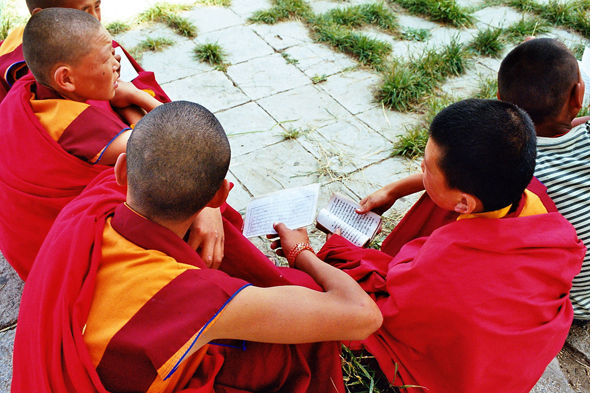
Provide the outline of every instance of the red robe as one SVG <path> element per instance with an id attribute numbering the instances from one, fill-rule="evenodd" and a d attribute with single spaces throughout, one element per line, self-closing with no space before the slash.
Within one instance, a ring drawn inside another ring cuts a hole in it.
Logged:
<path id="1" fill-rule="evenodd" d="M 0 103 L 3 100 L 17 79 L 23 76 L 28 70 L 22 67 L 26 67 L 21 44 L 6 53 L 2 54 L 2 43 L 16 40 L 22 42 L 22 33 L 23 27 L 19 27 L 12 32 L 5 41 L 0 42 Z M 122 46 L 121 48 L 124 52 L 138 74 L 138 76 L 131 82 L 137 87 L 142 90 L 147 90 L 153 92 L 155 98 L 164 103 L 171 101 L 157 82 L 153 72 L 145 71 L 129 54 Z M 117 42 L 113 41 L 113 48 L 120 47 Z"/>
<path id="2" fill-rule="evenodd" d="M 101 245 L 105 220 L 125 199 L 124 190 L 117 186 L 112 171 L 107 171 L 96 178 L 81 195 L 64 208 L 47 237 L 29 277 L 23 294 L 15 343 L 12 392 L 64 393 L 69 392 L 106 392 L 92 364 L 82 336 L 92 299 L 97 270 L 102 256 Z M 246 343 L 246 351 L 209 346 L 206 357 L 189 385 L 189 392 L 241 392 L 251 391 L 314 392 L 344 391 L 337 342 L 300 345 L 279 345 Z M 221 271 L 207 269 L 197 254 L 178 238 L 167 237 L 163 251 L 180 260 L 201 268 L 198 272 L 207 280 L 219 284 L 212 287 L 207 306 L 213 310 L 221 308 L 232 293 L 238 291 L 247 282 L 266 285 L 307 284 L 314 281 L 309 276 L 295 270 L 277 268 L 245 238 L 229 238 L 225 248 L 240 258 L 235 260 L 226 255 L 222 264 L 234 271 L 247 271 L 248 275 L 233 277 Z M 131 222 L 124 236 L 130 239 L 137 235 L 144 243 L 154 236 L 132 230 L 138 226 Z M 212 317 L 209 312 L 196 322 L 198 326 Z M 174 324 L 160 324 L 174 336 Z M 225 220 L 226 234 L 233 223 Z M 244 266 L 233 270 L 231 265 L 238 263 Z M 156 242 L 161 244 L 163 236 L 158 233 Z M 218 294 L 217 287 L 226 288 Z M 155 354 L 159 355 L 158 348 L 154 348 Z"/>
<path id="3" fill-rule="evenodd" d="M 376 301 L 385 318 L 382 327 L 361 344 L 375 356 L 388 379 L 396 385 L 419 385 L 428 389 L 408 387 L 408 391 L 449 392 L 529 392 L 550 362 L 563 346 L 573 318 L 573 312 L 568 295 L 573 278 L 580 270 L 585 248 L 578 239 L 572 226 L 557 212 L 513 218 L 518 212 L 501 219 L 475 218 L 452 221 L 424 195 L 417 207 L 426 206 L 424 212 L 413 208 L 383 245 L 387 252 L 396 251 L 394 256 L 381 251 L 357 248 L 340 236 L 333 236 L 318 253 L 319 257 L 350 274 Z M 441 226 L 427 224 L 429 213 L 434 213 L 435 220 L 449 222 Z M 429 233 L 410 241 L 404 231 L 406 224 L 410 234 Z M 397 234 L 406 236 L 403 247 L 393 237 Z"/>

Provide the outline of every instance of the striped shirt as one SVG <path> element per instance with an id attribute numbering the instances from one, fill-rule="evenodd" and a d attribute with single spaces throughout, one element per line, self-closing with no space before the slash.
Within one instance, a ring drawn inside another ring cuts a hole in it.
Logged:
<path id="1" fill-rule="evenodd" d="M 559 211 L 575 228 L 578 236 L 586 246 L 590 246 L 590 134 L 588 128 L 588 122 L 573 129 L 563 136 L 553 138 L 537 137 L 537 158 L 535 172 L 535 176 L 547 187 L 549 196 L 553 199 Z M 590 319 L 590 253 L 587 253 L 580 273 L 574 278 L 570 295 L 576 319 Z"/>

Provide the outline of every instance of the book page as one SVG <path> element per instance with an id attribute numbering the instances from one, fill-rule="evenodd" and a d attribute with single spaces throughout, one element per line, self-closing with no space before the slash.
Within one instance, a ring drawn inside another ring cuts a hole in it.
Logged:
<path id="1" fill-rule="evenodd" d="M 327 229 L 333 232 L 339 227 L 341 231 L 341 235 L 355 245 L 362 246 L 374 235 L 381 221 L 381 217 L 373 212 L 361 215 L 356 213 L 356 209 L 361 205 L 340 194 L 335 193 L 331 198 L 326 208 L 322 209 L 316 220 Z"/>
<path id="2" fill-rule="evenodd" d="M 120 73 L 120 79 L 124 81 L 129 82 L 133 81 L 138 75 L 135 69 L 125 54 L 121 47 L 115 47 L 115 53 L 121 56 L 120 66 L 121 64 Z"/>
<path id="3" fill-rule="evenodd" d="M 281 222 L 291 229 L 296 229 L 309 225 L 313 223 L 317 207 L 317 201 L 319 193 L 319 184 L 312 185 L 279 191 L 266 196 L 254 199 L 248 204 L 246 214 L 243 234 L 247 237 L 251 237 L 260 236 L 268 234 L 276 234 L 272 226 L 275 222 Z"/>

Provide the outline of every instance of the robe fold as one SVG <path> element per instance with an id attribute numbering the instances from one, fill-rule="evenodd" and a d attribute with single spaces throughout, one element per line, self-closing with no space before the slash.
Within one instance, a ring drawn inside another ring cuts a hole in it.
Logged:
<path id="1" fill-rule="evenodd" d="M 16 80 L 23 76 L 28 72 L 22 50 L 22 36 L 24 29 L 24 25 L 13 30 L 4 41 L 0 42 L 0 103 L 4 99 Z M 120 47 L 128 58 L 138 75 L 132 82 L 137 88 L 151 92 L 156 99 L 161 102 L 166 103 L 171 101 L 156 80 L 153 72 L 145 71 L 129 53 L 115 41 L 113 39 L 113 48 Z"/>
<path id="2" fill-rule="evenodd" d="M 521 206 L 514 213 L 503 218 L 473 218 L 456 220 L 432 203 L 425 193 L 383 244 L 384 251 L 358 248 L 339 236 L 332 236 L 318 254 L 321 259 L 347 272 L 375 299 L 384 317 L 382 328 L 360 343 L 377 359 L 382 370 L 394 385 L 417 385 L 425 388 L 406 388 L 411 392 L 449 392 L 508 393 L 529 392 L 564 344 L 573 318 L 572 307 L 568 297 L 573 277 L 579 272 L 585 251 L 572 226 L 557 212 L 518 217 Z M 394 239 L 396 235 L 402 235 L 402 242 Z M 434 223 L 427 223 L 431 213 Z"/>
<path id="3" fill-rule="evenodd" d="M 221 262 L 228 270 L 245 274 L 232 277 L 221 270 L 207 269 L 203 261 L 179 238 L 174 238 L 158 229 L 151 228 L 149 235 L 145 233 L 145 219 L 118 213 L 125 198 L 125 190 L 116 184 L 112 169 L 97 176 L 80 195 L 63 209 L 43 244 L 24 289 L 15 341 L 12 392 L 106 392 L 84 340 L 83 334 L 93 299 L 98 271 L 103 255 L 103 235 L 108 218 L 116 212 L 114 226 L 129 241 L 138 240 L 142 247 L 152 247 L 198 269 L 190 273 L 204 279 L 208 310 L 191 325 L 195 332 L 245 285 L 259 282 L 268 286 L 288 284 L 309 284 L 311 278 L 292 269 L 276 267 L 244 237 L 226 237 L 226 248 L 233 251 Z M 198 368 L 187 383 L 185 392 L 254 392 L 258 391 L 313 392 L 344 391 L 340 363 L 338 342 L 297 345 L 279 345 L 245 342 L 245 350 L 210 345 L 198 353 Z M 133 334 L 133 325 L 126 326 L 126 340 L 137 338 L 139 344 L 130 346 L 132 351 L 138 350 L 147 338 L 152 347 L 146 354 L 150 359 L 161 359 L 165 352 L 176 353 L 184 348 L 178 324 L 171 321 L 156 329 L 148 324 Z M 241 225 L 240 215 L 228 206 L 224 210 L 224 227 L 238 229 L 233 225 Z M 109 355 L 103 366 L 108 362 L 116 366 L 118 357 Z M 159 312 L 175 313 L 176 307 L 166 307 Z M 174 339 L 154 339 L 157 335 Z M 148 334 L 151 328 L 156 334 Z M 119 344 L 126 341 L 117 338 Z M 220 292 L 215 287 L 225 288 Z"/>

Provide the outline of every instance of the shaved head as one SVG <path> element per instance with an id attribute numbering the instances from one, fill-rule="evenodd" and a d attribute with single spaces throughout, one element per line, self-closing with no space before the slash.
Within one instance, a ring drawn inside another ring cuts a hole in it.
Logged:
<path id="1" fill-rule="evenodd" d="M 52 71 L 57 64 L 65 64 L 75 67 L 92 49 L 90 42 L 103 27 L 98 20 L 87 13 L 78 10 L 65 8 L 48 8 L 32 15 L 25 28 L 23 35 L 23 52 L 25 60 L 30 70 L 38 81 L 46 86 L 50 85 Z"/>
<path id="2" fill-rule="evenodd" d="M 42 9 L 56 7 L 64 7 L 63 2 L 64 4 L 65 0 L 26 0 L 26 3 L 28 8 L 31 13 L 36 9 L 38 8 Z"/>
<path id="3" fill-rule="evenodd" d="M 101 0 L 26 0 L 27 6 L 31 14 L 33 14 L 35 10 L 39 10 L 56 7 L 77 9 L 90 14 L 100 21 L 101 19 Z"/>
<path id="4" fill-rule="evenodd" d="M 536 38 L 519 45 L 510 52 L 502 62 L 498 74 L 498 90 L 501 99 L 514 104 L 525 110 L 530 116 L 536 125 L 553 120 L 559 115 L 567 101 L 573 88 L 580 81 L 580 75 L 578 63 L 572 52 L 562 43 L 556 39 L 542 38 Z"/>
<path id="5" fill-rule="evenodd" d="M 185 101 L 176 101 L 158 107 L 146 115 L 135 127 L 127 144 L 127 180 L 129 193 L 139 211 L 154 221 L 180 222 L 189 218 L 207 205 L 217 193 L 228 171 L 231 155 L 230 145 L 222 126 L 213 114 L 200 105 Z"/>

